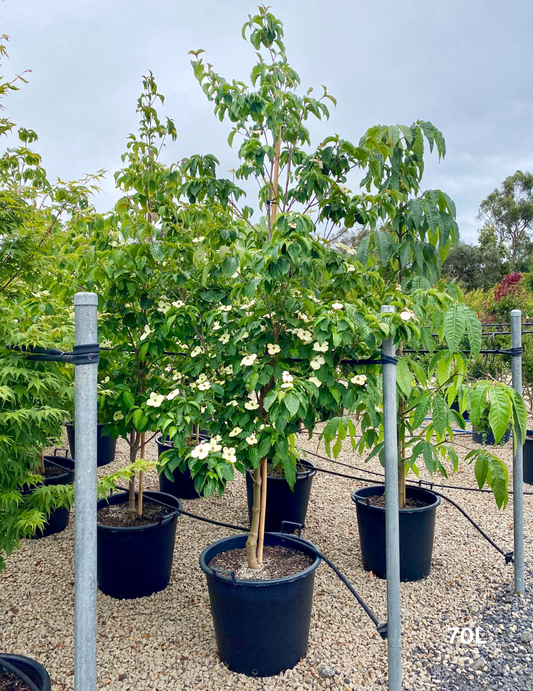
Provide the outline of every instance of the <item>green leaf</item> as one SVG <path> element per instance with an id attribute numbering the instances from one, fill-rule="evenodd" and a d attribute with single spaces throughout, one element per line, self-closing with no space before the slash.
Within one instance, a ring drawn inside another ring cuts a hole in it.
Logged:
<path id="1" fill-rule="evenodd" d="M 382 264 L 384 265 L 388 262 L 390 242 L 389 235 L 384 231 L 379 231 L 374 234 L 374 241 Z"/>
<path id="2" fill-rule="evenodd" d="M 409 368 L 406 358 L 399 358 L 396 369 L 396 377 L 397 383 L 401 390 L 408 396 L 410 395 L 412 388 L 412 375 Z"/>
<path id="3" fill-rule="evenodd" d="M 296 481 L 296 468 L 295 463 L 293 459 L 290 455 L 286 455 L 283 459 L 283 465 L 285 477 L 292 491 Z"/>
<path id="4" fill-rule="evenodd" d="M 451 309 L 446 312 L 444 316 L 444 326 L 445 338 L 449 349 L 453 352 L 457 350 L 465 332 L 466 324 L 467 320 L 462 305 L 454 305 Z"/>
<path id="5" fill-rule="evenodd" d="M 444 401 L 441 396 L 436 395 L 433 400 L 432 413 L 434 427 L 437 434 L 441 439 L 444 437 L 448 423 L 447 409 Z"/>
<path id="6" fill-rule="evenodd" d="M 498 443 L 507 430 L 511 415 L 511 407 L 509 399 L 504 390 L 498 386 L 490 386 L 489 391 L 490 408 L 489 415 L 489 423 L 494 435 L 495 443 Z"/>
<path id="7" fill-rule="evenodd" d="M 508 502 L 508 491 L 509 479 L 507 467 L 501 459 L 491 454 L 488 454 L 489 470 L 489 474 L 488 481 L 493 492 L 498 508 L 505 508 Z"/>
<path id="8" fill-rule="evenodd" d="M 420 427 L 424 421 L 430 406 L 431 402 L 431 396 L 429 393 L 425 393 L 417 399 L 413 403 L 416 407 L 414 411 L 413 420 L 412 426 L 414 430 Z"/>
<path id="9" fill-rule="evenodd" d="M 487 406 L 487 390 L 489 386 L 489 382 L 480 382 L 474 389 L 471 394 L 470 403 L 471 401 L 471 407 L 470 414 L 472 425 L 475 427 L 480 421 L 481 416 Z"/>
<path id="10" fill-rule="evenodd" d="M 231 277 L 235 273 L 239 266 L 238 258 L 232 256 L 226 255 L 222 264 L 222 271 L 226 276 Z"/>
<path id="11" fill-rule="evenodd" d="M 287 409 L 293 418 L 297 414 L 300 406 L 300 403 L 298 398 L 294 393 L 289 391 L 284 397 L 283 402 Z"/>
<path id="12" fill-rule="evenodd" d="M 481 324 L 477 316 L 473 310 L 467 307 L 463 307 L 466 320 L 466 328 L 472 357 L 476 357 L 479 353 L 482 343 L 482 329 Z"/>

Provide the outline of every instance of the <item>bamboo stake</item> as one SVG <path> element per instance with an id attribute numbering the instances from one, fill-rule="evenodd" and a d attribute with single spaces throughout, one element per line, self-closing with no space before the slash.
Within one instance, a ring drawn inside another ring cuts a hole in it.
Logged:
<path id="1" fill-rule="evenodd" d="M 259 565 L 256 552 L 260 514 L 261 486 L 261 465 L 254 470 L 253 479 L 253 490 L 252 517 L 249 535 L 246 544 L 247 563 L 249 568 L 255 569 L 259 569 Z"/>
<path id="2" fill-rule="evenodd" d="M 137 509 L 137 515 L 142 518 L 143 508 L 143 502 L 144 480 L 144 471 L 139 471 L 139 487 Z M 141 433 L 141 440 L 140 455 L 142 459 L 144 459 L 145 453 L 145 433 Z"/>
<path id="3" fill-rule="evenodd" d="M 260 564 L 263 562 L 264 536 L 265 531 L 266 511 L 267 485 L 267 459 L 266 457 L 262 459 L 260 466 L 261 476 L 261 493 L 260 514 L 259 533 L 258 537 L 257 560 Z"/>

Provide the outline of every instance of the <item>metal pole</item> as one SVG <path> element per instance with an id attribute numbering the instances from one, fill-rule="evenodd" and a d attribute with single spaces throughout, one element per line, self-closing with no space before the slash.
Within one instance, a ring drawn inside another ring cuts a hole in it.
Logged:
<path id="1" fill-rule="evenodd" d="M 398 474 L 397 408 L 396 389 L 396 364 L 386 363 L 382 365 L 383 379 L 384 448 L 385 452 L 385 505 L 386 527 L 386 566 L 387 588 L 387 630 L 388 652 L 388 691 L 402 691 L 401 652 L 400 586 L 399 533 Z M 395 350 L 391 337 L 383 340 L 382 355 L 395 357 Z M 394 313 L 394 306 L 382 306 L 381 313 Z"/>
<path id="2" fill-rule="evenodd" d="M 85 365 L 76 365 L 75 370 L 75 587 L 74 665 L 75 691 L 96 691 L 96 601 L 97 589 L 96 572 L 97 558 L 96 475 L 97 461 L 96 456 L 97 434 L 97 363 Z M 78 293 L 74 296 L 75 314 L 75 345 L 97 344 L 97 295 L 93 293 Z"/>
<path id="3" fill-rule="evenodd" d="M 524 594 L 524 521 L 523 498 L 523 444 L 517 446 L 513 459 L 513 508 L 514 518 L 513 522 L 514 530 L 514 593 L 519 594 Z M 511 310 L 511 342 L 512 348 L 521 348 L 522 344 L 521 333 L 521 310 Z M 522 354 L 512 355 L 512 386 L 521 397 L 522 393 Z"/>

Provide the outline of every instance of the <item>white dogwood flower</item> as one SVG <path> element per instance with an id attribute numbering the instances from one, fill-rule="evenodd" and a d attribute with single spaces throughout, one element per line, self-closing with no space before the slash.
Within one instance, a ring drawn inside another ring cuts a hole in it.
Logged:
<path id="1" fill-rule="evenodd" d="M 258 439 L 256 438 L 255 434 L 251 434 L 250 436 L 246 438 L 246 442 L 250 445 L 254 445 L 258 443 Z"/>
<path id="2" fill-rule="evenodd" d="M 257 358 L 257 354 L 250 354 L 245 356 L 244 356 L 241 361 L 241 366 L 249 366 L 253 365 L 253 364 Z"/>
<path id="3" fill-rule="evenodd" d="M 320 352 L 324 353 L 328 351 L 329 349 L 329 345 L 327 341 L 322 344 L 315 342 L 313 346 L 313 350 L 316 352 Z"/>
<path id="4" fill-rule="evenodd" d="M 202 349 L 200 346 L 196 346 L 192 351 L 191 353 L 191 357 L 195 357 L 202 353 Z"/>
<path id="5" fill-rule="evenodd" d="M 316 371 L 317 370 L 326 362 L 323 356 L 319 355 L 311 360 L 310 365 L 312 369 Z"/>
<path id="6" fill-rule="evenodd" d="M 281 351 L 281 347 L 277 344 L 272 344 L 268 343 L 267 346 L 268 354 L 272 356 L 280 352 Z"/>
<path id="7" fill-rule="evenodd" d="M 229 434 L 230 437 L 234 437 L 241 433 L 242 431 L 242 429 L 238 426 L 234 428 Z"/>
<path id="8" fill-rule="evenodd" d="M 367 380 L 367 376 L 363 374 L 359 375 L 357 375 L 353 376 L 350 380 L 350 382 L 356 385 L 364 385 Z"/>
<path id="9" fill-rule="evenodd" d="M 336 302 L 331 305 L 331 307 L 335 310 L 340 310 L 344 309 L 344 305 L 342 303 Z"/>
<path id="10" fill-rule="evenodd" d="M 171 401 L 176 397 L 179 395 L 179 388 L 178 390 L 177 388 L 172 391 L 166 396 L 167 400 Z"/>
<path id="11" fill-rule="evenodd" d="M 253 401 L 247 401 L 244 405 L 245 409 L 250 410 L 250 411 L 255 410 L 259 408 L 259 404 Z"/>
<path id="12" fill-rule="evenodd" d="M 160 407 L 162 403 L 165 398 L 165 396 L 161 394 L 157 394 L 156 392 L 151 392 L 150 396 L 146 403 L 147 403 L 148 406 L 155 407 Z"/>
<path id="13" fill-rule="evenodd" d="M 140 337 L 140 340 L 144 340 L 145 339 L 149 336 L 152 331 L 149 326 L 150 325 L 145 325 L 144 330 Z"/>
<path id="14" fill-rule="evenodd" d="M 311 377 L 310 376 L 309 381 L 319 388 L 321 386 L 322 382 L 316 377 Z"/>
<path id="15" fill-rule="evenodd" d="M 236 458 L 236 452 L 234 447 L 225 447 L 222 451 L 222 456 L 224 460 L 230 463 L 235 463 L 237 459 Z"/>
<path id="16" fill-rule="evenodd" d="M 198 385 L 198 390 L 201 391 L 205 391 L 209 389 L 210 389 L 211 385 L 208 381 L 204 381 Z"/>
<path id="17" fill-rule="evenodd" d="M 203 442 L 195 447 L 191 453 L 191 457 L 200 459 L 201 460 L 205 459 L 209 455 L 210 449 L 210 444 L 207 442 Z"/>

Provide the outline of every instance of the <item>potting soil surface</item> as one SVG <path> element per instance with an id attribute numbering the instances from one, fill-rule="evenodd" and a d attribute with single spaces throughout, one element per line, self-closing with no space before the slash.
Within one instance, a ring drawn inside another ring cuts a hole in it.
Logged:
<path id="1" fill-rule="evenodd" d="M 233 549 L 216 555 L 210 562 L 208 566 L 235 572 L 235 578 L 245 580 L 265 580 L 281 578 L 294 575 L 308 568 L 315 561 L 305 553 L 285 547 L 281 545 L 274 546 L 264 546 L 263 561 L 258 570 L 249 568 L 247 563 L 246 552 L 244 548 Z"/>
<path id="2" fill-rule="evenodd" d="M 60 476 L 65 474 L 69 471 L 66 469 L 51 465 L 45 466 L 45 470 L 44 474 L 39 471 L 36 471 L 42 476 L 47 479 Z"/>
<path id="3" fill-rule="evenodd" d="M 285 478 L 285 474 L 283 468 L 281 464 L 275 467 L 269 463 L 267 469 L 267 473 L 268 477 L 277 478 Z M 308 475 L 311 471 L 311 469 L 302 464 L 298 463 L 296 466 L 296 473 L 298 477 L 304 477 Z"/>
<path id="4" fill-rule="evenodd" d="M 128 503 L 112 504 L 97 511 L 97 519 L 100 524 L 112 527 L 128 527 L 153 524 L 158 522 L 161 518 L 171 513 L 171 510 L 152 501 L 145 497 L 143 503 L 143 509 L 142 516 L 136 516 L 133 522 L 128 515 Z"/>
<path id="5" fill-rule="evenodd" d="M 26 683 L 22 681 L 15 675 L 9 672 L 4 671 L 0 670 L 0 691 L 31 691 L 30 687 Z"/>
<path id="6" fill-rule="evenodd" d="M 368 497 L 369 504 L 376 507 L 385 508 L 385 495 L 376 495 Z M 406 508 L 417 508 L 429 506 L 431 502 L 425 502 L 417 499 L 411 498 L 406 498 Z"/>

